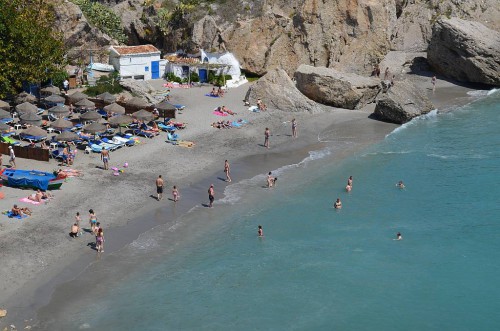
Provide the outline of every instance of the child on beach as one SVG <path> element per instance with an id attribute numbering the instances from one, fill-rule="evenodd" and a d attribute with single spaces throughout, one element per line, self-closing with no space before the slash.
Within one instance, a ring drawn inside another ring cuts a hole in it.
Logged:
<path id="1" fill-rule="evenodd" d="M 178 200 L 179 194 L 178 190 L 174 184 L 172 191 L 173 199 L 174 202 L 177 202 Z"/>
<path id="2" fill-rule="evenodd" d="M 90 208 L 89 213 L 89 221 L 92 233 L 93 232 L 95 232 L 96 225 L 97 221 L 97 218 L 95 213 L 92 208 L 91 210 Z"/>
<path id="3" fill-rule="evenodd" d="M 102 228 L 100 228 L 96 236 L 96 249 L 98 253 L 100 252 L 104 252 L 104 237 Z"/>

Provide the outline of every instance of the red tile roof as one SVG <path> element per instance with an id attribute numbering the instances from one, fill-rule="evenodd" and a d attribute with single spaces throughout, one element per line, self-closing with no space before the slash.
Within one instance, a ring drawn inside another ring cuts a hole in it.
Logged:
<path id="1" fill-rule="evenodd" d="M 151 53 L 160 52 L 157 48 L 152 45 L 140 45 L 138 46 L 112 46 L 112 47 L 117 53 L 121 55 L 136 54 L 140 54 Z"/>

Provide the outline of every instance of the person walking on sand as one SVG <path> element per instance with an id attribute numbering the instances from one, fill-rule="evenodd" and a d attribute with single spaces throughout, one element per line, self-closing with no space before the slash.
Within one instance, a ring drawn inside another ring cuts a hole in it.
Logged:
<path id="1" fill-rule="evenodd" d="M 109 168 L 109 161 L 110 159 L 109 150 L 107 150 L 104 148 L 102 148 L 101 151 L 101 159 L 103 162 L 104 166 L 104 170 L 108 170 Z"/>
<path id="2" fill-rule="evenodd" d="M 91 228 L 91 230 L 94 234 L 95 230 L 97 221 L 97 218 L 95 213 L 92 208 L 91 210 L 90 208 L 89 213 L 89 221 Z"/>
<path id="3" fill-rule="evenodd" d="M 433 76 L 431 80 L 431 82 L 433 86 L 433 93 L 435 93 L 436 84 L 437 80 L 436 76 Z"/>
<path id="4" fill-rule="evenodd" d="M 160 174 L 156 180 L 157 195 L 157 199 L 159 202 L 162 198 L 164 183 L 164 182 L 161 175 Z"/>
<path id="5" fill-rule="evenodd" d="M 226 182 L 231 182 L 232 180 L 230 176 L 230 166 L 228 160 L 225 160 L 224 166 L 224 170 L 226 177 Z"/>
<path id="6" fill-rule="evenodd" d="M 264 236 L 263 233 L 263 229 L 261 225 L 258 225 L 258 235 L 259 237 L 263 237 Z"/>
<path id="7" fill-rule="evenodd" d="M 172 191 L 173 201 L 176 202 L 178 201 L 179 193 L 177 188 L 174 184 Z"/>
<path id="8" fill-rule="evenodd" d="M 265 135 L 265 137 L 264 146 L 269 149 L 270 148 L 269 143 L 270 132 L 269 128 L 266 127 L 264 135 Z"/>
<path id="9" fill-rule="evenodd" d="M 292 136 L 293 138 L 297 138 L 298 134 L 297 136 L 297 123 L 295 117 L 294 120 L 293 118 L 291 122 L 292 132 Z"/>
<path id="10" fill-rule="evenodd" d="M 10 164 L 12 168 L 16 168 L 15 158 L 16 158 L 14 151 L 12 146 L 9 146 L 9 164 Z"/>
<path id="11" fill-rule="evenodd" d="M 104 252 L 104 237 L 103 230 L 104 229 L 100 228 L 99 229 L 96 236 L 96 249 L 98 253 L 103 252 Z"/>
<path id="12" fill-rule="evenodd" d="M 82 235 L 83 233 L 81 229 L 80 223 L 81 225 L 81 219 L 80 214 L 81 213 L 77 212 L 75 218 L 75 223 L 78 227 L 78 235 Z"/>
<path id="13" fill-rule="evenodd" d="M 215 185 L 211 184 L 208 190 L 209 202 L 209 207 L 211 208 L 213 207 L 214 197 L 214 186 Z"/>

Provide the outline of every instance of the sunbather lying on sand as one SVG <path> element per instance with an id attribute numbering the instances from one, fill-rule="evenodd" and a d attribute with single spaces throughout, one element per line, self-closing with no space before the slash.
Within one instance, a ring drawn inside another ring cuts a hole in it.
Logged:
<path id="1" fill-rule="evenodd" d="M 230 115 L 233 115 L 238 114 L 230 110 L 225 106 L 222 106 L 220 109 L 221 112 L 224 112 Z"/>
<path id="2" fill-rule="evenodd" d="M 227 128 L 231 128 L 232 126 L 230 122 L 229 121 L 225 122 L 223 121 L 219 121 L 211 124 L 212 127 L 220 129 Z"/>
<path id="3" fill-rule="evenodd" d="M 28 199 L 33 201 L 40 202 L 43 200 L 49 199 L 53 197 L 53 195 L 49 193 L 45 192 L 42 192 L 42 191 L 38 189 L 35 193 L 32 194 L 27 197 Z"/>

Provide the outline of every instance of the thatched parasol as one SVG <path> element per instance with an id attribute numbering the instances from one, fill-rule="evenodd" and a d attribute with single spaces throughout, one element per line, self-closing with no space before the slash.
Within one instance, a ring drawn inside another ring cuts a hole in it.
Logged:
<path id="1" fill-rule="evenodd" d="M 69 113 L 69 109 L 65 106 L 59 106 L 61 105 L 57 106 L 56 106 L 49 109 L 48 112 L 53 114 L 57 117 L 61 117 L 64 116 Z"/>
<path id="2" fill-rule="evenodd" d="M 36 113 L 38 110 L 38 108 L 34 105 L 28 102 L 25 102 L 15 106 L 16 111 L 21 114 L 27 113 L 28 112 L 32 112 Z"/>
<path id="3" fill-rule="evenodd" d="M 134 97 L 126 101 L 127 105 L 139 109 L 144 108 L 149 106 L 149 104 L 143 99 L 138 97 Z"/>
<path id="4" fill-rule="evenodd" d="M 37 126 L 33 126 L 31 127 L 26 129 L 21 132 L 20 135 L 26 135 L 40 137 L 47 137 L 47 132 L 39 127 Z"/>
<path id="5" fill-rule="evenodd" d="M 110 93 L 109 92 L 105 92 L 97 96 L 97 99 L 103 100 L 106 103 L 110 104 L 116 101 L 116 97 Z"/>
<path id="6" fill-rule="evenodd" d="M 35 103 L 37 100 L 36 96 L 33 95 L 26 92 L 22 92 L 16 96 L 14 101 L 15 101 L 16 104 L 20 104 L 24 102 L 26 102 Z"/>
<path id="7" fill-rule="evenodd" d="M 42 120 L 42 117 L 37 115 L 36 113 L 29 112 L 20 116 L 20 118 L 21 122 L 33 125 L 40 125 Z"/>
<path id="8" fill-rule="evenodd" d="M 119 116 L 114 116 L 108 119 L 108 121 L 111 125 L 115 125 L 128 124 L 133 122 L 134 120 L 131 116 L 127 115 L 117 115 Z"/>
<path id="9" fill-rule="evenodd" d="M 106 131 L 107 130 L 106 126 L 100 123 L 96 122 L 87 125 L 83 128 L 84 132 L 94 134 Z"/>
<path id="10" fill-rule="evenodd" d="M 3 123 L 0 122 L 0 132 L 7 132 L 12 130 L 12 127 L 7 124 Z"/>
<path id="11" fill-rule="evenodd" d="M 81 92 L 76 92 L 68 96 L 70 103 L 74 103 L 73 104 L 83 99 L 85 99 L 89 97 L 85 94 Z"/>
<path id="12" fill-rule="evenodd" d="M 61 92 L 59 88 L 54 86 L 48 86 L 41 89 L 40 92 L 48 94 L 60 94 L 60 92 Z"/>
<path id="13" fill-rule="evenodd" d="M 65 103 L 65 98 L 61 96 L 53 94 L 44 99 L 45 101 L 53 103 Z"/>
<path id="14" fill-rule="evenodd" d="M 108 113 L 125 114 L 125 108 L 120 105 L 116 103 L 112 103 L 112 104 L 105 106 L 103 109 Z"/>
<path id="15" fill-rule="evenodd" d="M 11 113 L 5 110 L 0 108 L 0 119 L 10 118 L 12 117 Z"/>
<path id="16" fill-rule="evenodd" d="M 55 121 L 51 123 L 50 122 L 50 126 L 56 129 L 60 129 L 62 130 L 71 128 L 74 126 L 72 122 L 64 119 L 65 118 L 60 118 Z"/>
<path id="17" fill-rule="evenodd" d="M 0 109 L 10 110 L 10 104 L 4 101 L 0 100 Z"/>
<path id="18" fill-rule="evenodd" d="M 58 141 L 72 141 L 79 140 L 80 138 L 78 135 L 70 131 L 65 131 L 55 137 L 55 140 Z"/>
<path id="19" fill-rule="evenodd" d="M 102 118 L 102 115 L 95 111 L 89 111 L 85 113 L 81 115 L 80 114 L 80 119 L 86 121 L 96 121 Z"/>
<path id="20" fill-rule="evenodd" d="M 75 103 L 74 105 L 78 107 L 85 108 L 95 108 L 95 103 L 85 98 Z"/>
<path id="21" fill-rule="evenodd" d="M 144 109 L 142 109 L 138 111 L 133 113 L 132 116 L 137 119 L 139 120 L 148 121 L 153 119 L 153 114 Z"/>
<path id="22" fill-rule="evenodd" d="M 159 110 L 174 110 L 174 112 L 177 108 L 173 105 L 166 101 L 163 101 L 153 106 Z"/>

